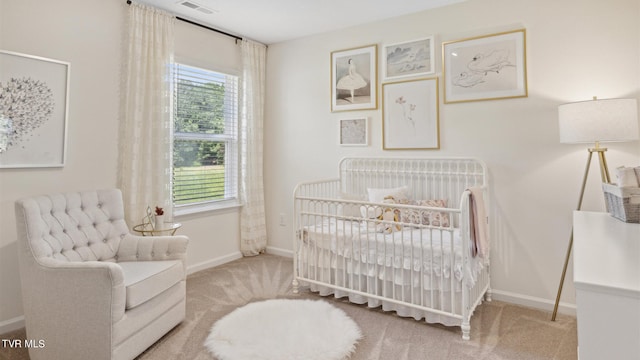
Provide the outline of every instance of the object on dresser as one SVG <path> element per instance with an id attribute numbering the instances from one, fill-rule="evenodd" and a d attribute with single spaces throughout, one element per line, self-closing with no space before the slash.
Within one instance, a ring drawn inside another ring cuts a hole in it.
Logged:
<path id="1" fill-rule="evenodd" d="M 616 169 L 615 175 L 616 177 L 617 183 L 619 187 L 640 187 L 640 166 L 634 168 L 630 167 L 621 166 Z"/>
<path id="2" fill-rule="evenodd" d="M 640 187 L 621 187 L 616 184 L 611 184 L 603 183 L 602 185 L 605 197 L 607 212 L 617 219 L 629 223 L 640 223 Z"/>

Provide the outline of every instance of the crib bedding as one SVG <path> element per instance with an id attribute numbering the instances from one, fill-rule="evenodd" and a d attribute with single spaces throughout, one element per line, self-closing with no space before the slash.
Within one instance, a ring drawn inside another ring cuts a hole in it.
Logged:
<path id="1" fill-rule="evenodd" d="M 315 256 L 311 257 L 318 265 L 346 267 L 348 271 L 370 275 L 376 274 L 381 280 L 394 278 L 396 284 L 407 283 L 410 278 L 418 282 L 418 276 L 422 275 L 425 286 L 441 288 L 441 279 L 448 279 L 453 275 L 457 281 L 463 281 L 469 287 L 474 286 L 478 273 L 483 269 L 483 262 L 478 258 L 471 258 L 465 263 L 461 245 L 460 230 L 455 228 L 444 228 L 424 226 L 401 226 L 399 230 L 388 233 L 377 232 L 371 221 L 358 221 L 335 218 L 325 218 L 316 223 L 304 227 L 302 235 L 306 251 L 314 252 Z M 410 274 L 394 270 L 409 270 L 416 273 Z"/>

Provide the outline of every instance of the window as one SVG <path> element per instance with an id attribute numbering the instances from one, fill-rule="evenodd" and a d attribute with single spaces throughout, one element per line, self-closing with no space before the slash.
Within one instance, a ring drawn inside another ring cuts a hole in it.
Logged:
<path id="1" fill-rule="evenodd" d="M 177 214 L 213 209 L 237 204 L 238 192 L 238 76 L 226 74 L 180 64 L 174 64 L 173 79 L 173 120 L 174 124 L 173 153 L 173 201 Z"/>

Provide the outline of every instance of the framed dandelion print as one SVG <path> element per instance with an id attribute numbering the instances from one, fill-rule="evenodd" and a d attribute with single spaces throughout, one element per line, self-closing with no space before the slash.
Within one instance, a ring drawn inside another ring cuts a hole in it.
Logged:
<path id="1" fill-rule="evenodd" d="M 525 29 L 447 42 L 443 44 L 444 103 L 450 103 L 523 97 L 527 97 L 526 54 L 526 46 Z"/>
<path id="2" fill-rule="evenodd" d="M 383 107 L 383 150 L 412 150 L 439 149 L 439 108 L 438 77 L 384 83 L 382 87 Z"/>
<path id="3" fill-rule="evenodd" d="M 64 166 L 66 151 L 68 101 L 70 70 L 70 64 L 67 62 L 13 52 L 0 50 L 0 168 L 59 167 Z"/>
<path id="4" fill-rule="evenodd" d="M 363 47 L 345 50 L 335 51 L 331 53 L 331 93 L 332 99 L 331 108 L 332 112 L 354 110 L 377 109 L 377 44 Z"/>

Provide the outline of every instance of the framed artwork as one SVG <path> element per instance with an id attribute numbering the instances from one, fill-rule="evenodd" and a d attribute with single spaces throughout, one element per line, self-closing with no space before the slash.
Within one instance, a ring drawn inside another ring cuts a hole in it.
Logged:
<path id="1" fill-rule="evenodd" d="M 386 45 L 383 46 L 383 79 L 387 80 L 432 74 L 435 72 L 434 61 L 435 63 L 434 50 L 434 36 L 423 38 L 405 42 Z"/>
<path id="2" fill-rule="evenodd" d="M 382 85 L 383 101 L 383 150 L 408 150 L 439 149 L 439 102 L 438 77 L 385 83 Z"/>
<path id="3" fill-rule="evenodd" d="M 449 103 L 523 97 L 527 97 L 526 50 L 526 37 L 524 29 L 443 43 L 444 102 Z"/>
<path id="4" fill-rule="evenodd" d="M 332 107 L 332 112 L 341 111 L 371 109 L 377 109 L 377 44 L 363 47 L 345 50 L 335 51 L 331 53 L 331 85 Z"/>
<path id="5" fill-rule="evenodd" d="M 345 119 L 341 119 L 339 128 L 340 130 L 339 137 L 341 146 L 368 146 L 368 120 L 365 116 L 361 118 Z"/>
<path id="6" fill-rule="evenodd" d="M 41 57 L 0 50 L 0 168 L 60 167 L 64 166 L 66 153 L 68 104 L 69 94 L 70 63 Z"/>

